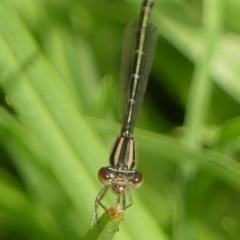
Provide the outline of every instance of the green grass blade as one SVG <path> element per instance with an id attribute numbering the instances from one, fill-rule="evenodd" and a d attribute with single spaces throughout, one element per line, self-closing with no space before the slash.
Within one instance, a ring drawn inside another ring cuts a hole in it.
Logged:
<path id="1" fill-rule="evenodd" d="M 202 142 L 203 134 L 202 133 L 204 128 L 208 113 L 209 108 L 212 89 L 212 83 L 210 77 L 210 68 L 213 57 L 216 50 L 215 46 L 216 46 L 219 38 L 222 20 L 222 9 L 223 5 L 222 1 L 205 1 L 204 4 L 203 29 L 204 38 L 203 36 L 204 51 L 197 56 L 197 61 L 194 72 L 189 95 L 188 104 L 186 108 L 185 118 L 185 122 L 186 132 L 183 140 L 190 144 L 199 144 Z"/>
<path id="2" fill-rule="evenodd" d="M 191 18 L 186 19 L 183 14 L 186 4 L 184 3 L 173 5 L 168 1 L 160 3 L 157 3 L 155 11 L 153 13 L 153 18 L 158 26 L 160 34 L 165 38 L 183 54 L 191 61 L 195 64 L 197 63 L 199 54 L 202 55 L 205 50 L 204 42 L 201 28 L 195 22 L 191 22 Z M 211 65 L 209 65 L 210 71 L 210 78 L 233 98 L 240 104 L 239 90 L 240 86 L 238 79 L 240 72 L 238 65 L 240 58 L 237 50 L 240 48 L 239 35 L 234 33 L 229 34 L 222 32 L 214 48 L 216 50 L 212 59 Z M 222 10 L 217 6 L 213 12 L 221 15 Z M 219 1 L 220 8 L 225 6 L 223 6 L 225 2 Z M 218 31 L 218 27 L 216 27 L 215 31 Z M 194 10 L 191 14 L 195 14 Z M 229 5 L 234 4 L 229 2 Z M 214 17 L 215 15 L 210 16 Z"/>
<path id="3" fill-rule="evenodd" d="M 97 172 L 98 164 L 93 164 L 92 159 L 106 158 L 106 151 L 101 144 L 82 116 L 72 98 L 71 94 L 66 87 L 57 73 L 39 50 L 31 37 L 14 13 L 4 1 L 0 2 L 0 21 L 8 24 L 0 24 L 0 48 L 3 50 L 0 59 L 2 69 L 1 84 L 8 93 L 8 98 L 11 99 L 11 103 L 20 116 L 21 120 L 26 132 L 31 135 L 34 135 L 39 143 L 39 148 L 53 173 L 68 196 L 79 215 L 80 219 L 90 219 L 93 207 L 93 203 L 97 189 L 96 184 L 93 180 L 92 176 Z M 83 235 L 89 224 L 87 221 L 78 220 L 82 226 L 81 230 Z M 88 182 L 88 188 L 83 187 L 87 180 Z M 95 151 L 91 151 L 94 147 Z"/>
<path id="4" fill-rule="evenodd" d="M 94 225 L 89 231 L 84 238 L 84 240 L 90 240 L 94 239 L 99 240 L 110 240 L 114 238 L 115 234 L 117 234 L 119 230 L 119 226 L 121 222 L 121 220 L 114 221 L 109 218 L 108 213 L 105 212 L 101 217 L 99 220 L 99 222 Z"/>

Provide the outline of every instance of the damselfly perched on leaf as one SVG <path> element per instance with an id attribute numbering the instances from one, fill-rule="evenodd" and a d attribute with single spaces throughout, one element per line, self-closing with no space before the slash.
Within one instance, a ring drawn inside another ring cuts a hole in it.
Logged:
<path id="1" fill-rule="evenodd" d="M 156 26 L 148 23 L 150 13 L 154 3 L 154 0 L 145 0 L 143 2 L 139 21 L 133 21 L 126 27 L 122 49 L 122 65 L 121 70 L 122 100 L 121 98 L 122 124 L 120 134 L 117 138 L 110 156 L 110 166 L 101 168 L 98 174 L 99 179 L 105 186 L 99 193 L 95 202 L 95 210 L 92 223 L 92 225 L 94 220 L 98 220 L 98 211 L 99 205 L 109 213 L 110 218 L 114 219 L 122 215 L 125 210 L 133 204 L 133 199 L 129 188 L 139 188 L 143 182 L 143 174 L 135 170 L 136 158 L 135 142 L 133 134 L 137 116 L 141 106 L 148 81 L 149 74 L 151 68 L 158 36 L 158 31 Z M 101 202 L 110 188 L 116 194 L 117 198 L 116 205 L 109 209 Z"/>

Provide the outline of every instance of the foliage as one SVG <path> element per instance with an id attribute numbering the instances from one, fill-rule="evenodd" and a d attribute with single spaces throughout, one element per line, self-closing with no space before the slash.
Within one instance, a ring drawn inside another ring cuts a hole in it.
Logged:
<path id="1" fill-rule="evenodd" d="M 139 13 L 140 1 L 98 0 L 20 0 L 1 0 L 0 5 L 0 86 L 2 90 L 0 114 L 0 194 L 0 239 L 81 239 L 88 230 L 93 212 L 95 198 L 101 186 L 96 177 L 99 168 L 106 165 L 111 145 L 119 132 L 118 107 L 118 88 L 121 45 L 124 26 Z M 239 199 L 240 173 L 239 157 L 240 111 L 240 67 L 240 28 L 238 18 L 240 11 L 240 4 L 235 0 L 156 1 L 151 20 L 158 26 L 160 36 L 146 97 L 137 123 L 136 138 L 138 145 L 139 170 L 144 172 L 145 182 L 141 188 L 133 191 L 134 205 L 126 211 L 115 239 L 219 239 L 238 239 L 240 235 L 239 221 L 240 209 Z"/>

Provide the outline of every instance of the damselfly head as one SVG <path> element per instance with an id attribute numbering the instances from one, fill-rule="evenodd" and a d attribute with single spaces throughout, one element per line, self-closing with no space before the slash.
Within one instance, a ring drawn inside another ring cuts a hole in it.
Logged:
<path id="1" fill-rule="evenodd" d="M 114 193 L 119 194 L 124 194 L 127 190 L 129 187 L 136 188 L 140 187 L 142 185 L 144 178 L 142 173 L 134 170 L 130 171 L 120 171 L 110 167 L 104 167 L 100 169 L 98 173 L 98 177 L 101 183 L 105 185 L 112 185 L 112 189 Z"/>

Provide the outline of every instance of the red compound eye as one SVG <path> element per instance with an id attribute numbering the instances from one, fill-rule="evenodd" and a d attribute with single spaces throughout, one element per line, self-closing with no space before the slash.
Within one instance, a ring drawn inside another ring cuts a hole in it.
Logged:
<path id="1" fill-rule="evenodd" d="M 144 180 L 144 177 L 142 173 L 141 172 L 137 172 L 133 180 L 132 181 L 132 186 L 130 187 L 136 188 L 140 187 L 142 184 Z"/>
<path id="2" fill-rule="evenodd" d="M 100 182 L 105 185 L 109 185 L 111 184 L 111 180 L 110 175 L 108 169 L 109 168 L 104 167 L 100 169 L 98 173 L 98 177 Z"/>

